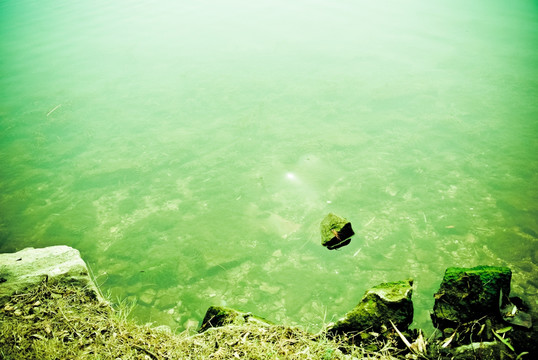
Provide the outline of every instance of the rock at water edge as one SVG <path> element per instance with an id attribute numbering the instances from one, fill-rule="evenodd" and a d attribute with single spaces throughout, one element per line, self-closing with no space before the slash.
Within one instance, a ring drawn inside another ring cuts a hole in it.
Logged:
<path id="1" fill-rule="evenodd" d="M 243 312 L 230 308 L 218 306 L 210 306 L 206 312 L 199 331 L 201 333 L 211 328 L 232 325 L 236 325 L 253 324 L 263 326 L 270 326 L 272 323 L 260 317 L 250 314 L 252 313 Z"/>
<path id="2" fill-rule="evenodd" d="M 4 303 L 14 294 L 24 290 L 29 287 L 37 285 L 44 281 L 49 281 L 53 279 L 62 283 L 78 286 L 86 289 L 89 295 L 101 301 L 105 301 L 90 276 L 87 265 L 82 259 L 78 250 L 67 246 L 52 246 L 38 249 L 29 248 L 24 249 L 15 253 L 8 253 L 0 254 L 0 304 Z"/>
<path id="3" fill-rule="evenodd" d="M 352 335 L 367 330 L 379 332 L 383 332 L 392 328 L 391 321 L 397 326 L 400 331 L 405 331 L 412 322 L 413 318 L 412 288 L 413 279 L 408 280 L 385 283 L 378 285 L 368 290 L 363 297 L 358 305 L 341 319 L 333 325 L 329 325 L 326 332 L 330 335 L 342 335 L 340 334 Z"/>
<path id="4" fill-rule="evenodd" d="M 510 291 L 511 271 L 508 267 L 478 266 L 471 268 L 465 268 L 451 267 L 446 270 L 439 290 L 434 296 L 435 300 L 432 320 L 435 326 L 441 329 L 449 327 L 454 328 L 461 324 L 487 316 L 498 317 L 501 302 L 508 298 Z"/>

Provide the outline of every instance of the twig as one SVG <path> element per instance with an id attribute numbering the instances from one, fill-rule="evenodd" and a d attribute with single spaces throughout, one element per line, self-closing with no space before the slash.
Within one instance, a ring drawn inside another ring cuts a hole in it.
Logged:
<path id="1" fill-rule="evenodd" d="M 53 108 L 53 109 L 48 112 L 46 116 L 47 116 L 47 117 L 51 114 L 56 110 L 61 107 L 61 104 L 58 104 L 58 105 Z"/>
<path id="2" fill-rule="evenodd" d="M 400 332 L 392 321 L 393 320 L 389 320 L 393 327 L 400 337 L 406 346 L 413 352 L 414 352 L 410 342 L 406 339 L 404 335 Z"/>
<path id="3" fill-rule="evenodd" d="M 73 334 L 79 335 L 76 329 L 71 325 L 70 321 L 66 316 L 60 307 L 57 308 L 61 311 L 60 312 L 66 321 L 66 325 L 75 333 Z"/>
<path id="4" fill-rule="evenodd" d="M 504 344 L 511 350 L 514 352 L 515 352 L 515 350 L 511 344 L 509 343 L 507 339 L 505 339 L 502 337 L 496 332 L 492 328 L 492 331 L 496 338 L 498 339 Z"/>

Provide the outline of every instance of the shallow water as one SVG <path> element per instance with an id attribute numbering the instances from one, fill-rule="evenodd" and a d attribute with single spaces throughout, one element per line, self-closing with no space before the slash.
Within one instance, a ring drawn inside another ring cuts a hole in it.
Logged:
<path id="1" fill-rule="evenodd" d="M 507 265 L 514 271 L 512 291 L 536 302 L 538 247 L 538 156 L 538 6 L 532 1 L 375 1 L 159 1 L 51 1 L 7 0 L 0 3 L 0 252 L 65 243 L 79 249 L 105 291 L 115 298 L 139 299 L 133 315 L 140 321 L 169 325 L 177 331 L 196 326 L 210 304 L 221 304 L 249 311 L 276 322 L 301 325 L 314 330 L 350 311 L 368 288 L 381 282 L 414 278 L 415 326 L 428 327 L 434 293 L 447 266 Z M 319 223 L 329 211 L 349 218 L 357 234 L 349 246 L 330 252 L 320 245 Z"/>

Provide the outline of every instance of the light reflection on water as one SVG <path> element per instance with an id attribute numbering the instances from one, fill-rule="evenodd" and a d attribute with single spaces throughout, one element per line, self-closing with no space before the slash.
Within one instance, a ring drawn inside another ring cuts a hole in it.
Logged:
<path id="1" fill-rule="evenodd" d="M 529 297 L 536 295 L 537 227 L 536 200 L 536 70 L 530 65 L 536 62 L 537 10 L 488 2 L 383 3 L 339 2 L 252 2 L 238 1 L 183 3 L 172 2 L 127 4 L 93 1 L 91 6 L 59 1 L 53 6 L 25 1 L 2 2 L 0 51 L 6 55 L 0 68 L 1 108 L 0 247 L 4 252 L 63 243 L 80 249 L 104 289 L 114 297 L 138 299 L 136 318 L 183 329 L 197 323 L 209 305 L 222 304 L 250 311 L 272 320 L 316 329 L 353 308 L 367 288 L 385 281 L 415 278 L 415 324 L 427 327 L 433 296 L 447 266 L 508 265 L 514 270 L 515 291 Z M 319 223 L 328 211 L 350 218 L 357 234 L 349 246 L 330 252 L 320 246 Z"/>

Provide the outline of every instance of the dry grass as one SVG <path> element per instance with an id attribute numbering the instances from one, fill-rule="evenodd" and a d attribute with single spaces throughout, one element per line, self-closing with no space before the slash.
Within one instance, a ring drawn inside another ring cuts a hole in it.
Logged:
<path id="1" fill-rule="evenodd" d="M 138 325 L 127 319 L 130 306 L 124 303 L 113 308 L 107 304 L 99 303 L 91 294 L 79 288 L 44 282 L 40 285 L 22 294 L 12 296 L 9 302 L 1 305 L 0 318 L 0 358 L 5 359 L 162 359 L 373 359 L 395 359 L 390 354 L 394 349 L 387 345 L 380 344 L 376 352 L 330 340 L 322 336 L 314 336 L 300 329 L 282 326 L 263 327 L 251 325 L 215 328 L 193 336 L 186 333 L 174 334 Z"/>

